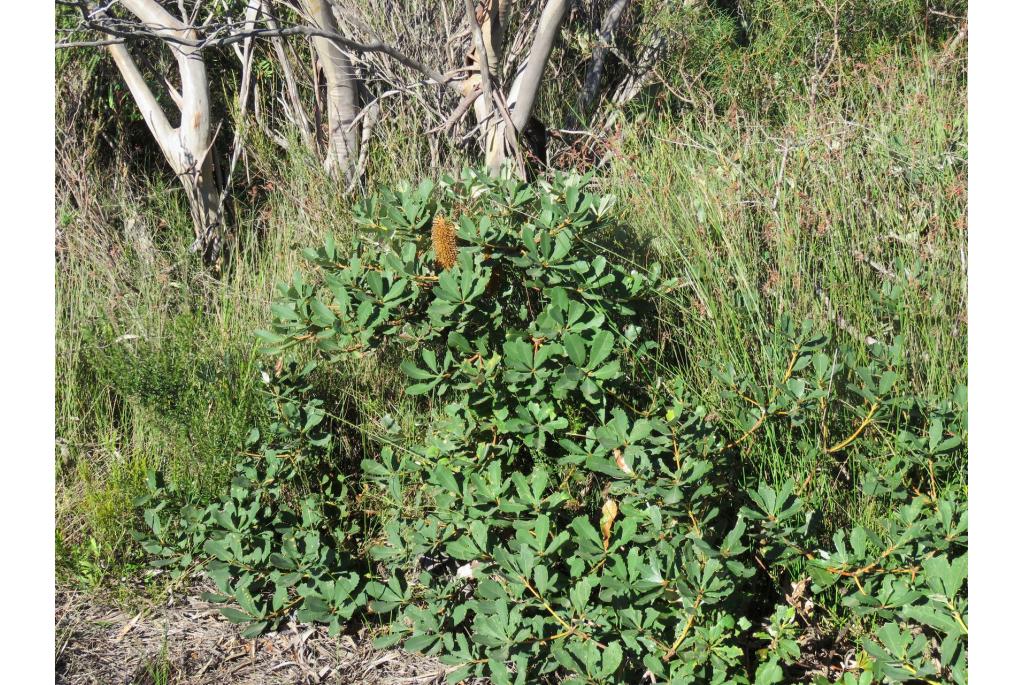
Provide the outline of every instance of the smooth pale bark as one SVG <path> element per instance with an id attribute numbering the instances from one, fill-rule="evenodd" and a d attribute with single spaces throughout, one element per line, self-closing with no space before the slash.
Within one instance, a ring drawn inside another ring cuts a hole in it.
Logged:
<path id="1" fill-rule="evenodd" d="M 537 33 L 531 46 L 525 69 L 517 75 L 509 91 L 508 100 L 509 108 L 512 113 L 512 121 L 517 131 L 521 131 L 529 120 L 542 82 L 542 77 L 569 4 L 567 0 L 550 0 L 545 6 L 538 23 Z"/>
<path id="2" fill-rule="evenodd" d="M 496 37 L 500 42 L 500 32 L 495 32 L 495 26 L 498 22 L 497 3 L 493 0 L 485 7 L 481 7 L 482 18 L 478 16 L 472 0 L 465 0 L 467 16 L 473 38 L 474 49 L 473 54 L 477 64 L 478 74 L 466 80 L 465 88 L 467 93 L 478 89 L 481 95 L 475 98 L 473 105 L 476 121 L 484 123 L 481 132 L 481 142 L 485 153 L 493 146 L 496 130 L 492 118 L 497 114 L 494 110 L 495 103 L 491 87 L 495 85 L 499 66 L 498 58 L 501 48 L 500 43 L 495 44 Z"/>
<path id="3" fill-rule="evenodd" d="M 535 36 L 524 68 L 517 74 L 508 92 L 507 105 L 511 118 L 510 122 L 496 118 L 493 125 L 496 129 L 492 138 L 487 139 L 486 163 L 489 173 L 496 175 L 507 158 L 513 151 L 513 144 L 530 119 L 542 81 L 542 76 L 568 8 L 568 0 L 549 0 L 542 11 Z"/>
<path id="4" fill-rule="evenodd" d="M 326 81 L 328 120 L 328 136 L 325 169 L 332 174 L 340 173 L 347 183 L 351 183 L 357 174 L 361 133 L 355 123 L 359 110 L 359 84 L 352 62 L 335 42 L 327 38 L 314 37 L 312 41 Z M 315 27 L 327 32 L 338 33 L 338 27 L 329 0 L 303 0 L 303 5 Z"/>
<path id="5" fill-rule="evenodd" d="M 206 260 L 212 262 L 220 252 L 222 216 L 214 170 L 210 132 L 209 90 L 205 65 L 198 48 L 167 41 L 175 58 L 181 79 L 181 92 L 173 98 L 179 101 L 180 119 L 177 127 L 172 125 L 124 44 L 109 45 L 108 50 L 125 81 L 159 147 L 186 190 L 196 235 L 193 249 L 202 249 Z M 122 5 L 153 30 L 156 35 L 194 42 L 197 35 L 153 0 L 121 0 Z"/>
<path id="6" fill-rule="evenodd" d="M 491 72 L 496 81 L 500 75 L 500 67 L 504 52 L 505 28 L 510 7 L 510 0 L 489 0 L 485 21 L 482 31 Z M 494 103 L 499 109 L 494 112 L 494 118 L 485 130 L 484 139 L 485 162 L 498 157 L 496 164 L 489 164 L 488 168 L 497 169 L 507 154 L 518 151 L 516 141 L 508 135 L 511 119 L 506 102 L 502 96 L 502 103 Z M 525 170 L 522 166 L 522 155 L 517 153 L 520 174 L 525 176 Z M 499 124 L 504 123 L 504 128 Z"/>
<path id="7" fill-rule="evenodd" d="M 486 0 L 484 16 L 480 24 L 489 67 L 493 77 L 497 79 L 500 75 L 500 66 L 503 58 L 504 44 L 504 32 L 511 0 Z"/>

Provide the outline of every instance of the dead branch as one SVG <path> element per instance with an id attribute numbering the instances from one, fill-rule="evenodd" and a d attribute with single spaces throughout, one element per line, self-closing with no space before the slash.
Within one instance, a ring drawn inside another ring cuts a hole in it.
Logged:
<path id="1" fill-rule="evenodd" d="M 570 120 L 569 128 L 577 128 L 582 120 L 587 117 L 597 96 L 606 59 L 614 38 L 614 33 L 628 3 L 628 0 L 615 0 L 609 7 L 604 16 L 598 36 L 598 42 L 592 50 L 591 59 L 585 76 L 584 85 L 577 102 L 576 112 Z"/>
<path id="2" fill-rule="evenodd" d="M 456 83 L 456 76 L 450 73 L 446 75 L 423 63 L 378 40 L 359 42 L 334 31 L 313 26 L 301 25 L 273 28 L 268 26 L 246 29 L 243 22 L 231 21 L 215 26 L 200 27 L 206 30 L 205 36 L 187 37 L 172 31 L 171 25 L 164 22 L 131 22 L 109 17 L 96 17 L 85 20 L 77 30 L 85 29 L 112 36 L 116 39 L 103 41 L 103 45 L 116 45 L 132 39 L 149 39 L 158 38 L 167 43 L 200 51 L 204 49 L 229 46 L 249 39 L 296 36 L 327 39 L 342 48 L 359 53 L 379 53 L 387 55 L 404 66 L 421 74 L 431 81 L 462 95 L 462 91 Z M 60 49 L 89 46 L 90 42 L 85 41 L 57 42 L 55 48 Z M 197 28 L 187 26 L 188 32 L 195 36 Z"/>

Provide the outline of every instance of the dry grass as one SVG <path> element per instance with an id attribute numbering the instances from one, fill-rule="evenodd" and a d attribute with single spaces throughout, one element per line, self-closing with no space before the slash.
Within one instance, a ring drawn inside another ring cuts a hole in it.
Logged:
<path id="1" fill-rule="evenodd" d="M 55 607 L 56 641 L 55 669 L 57 685 L 151 685 L 231 683 L 237 685 L 360 683 L 368 685 L 400 683 L 423 685 L 445 682 L 446 668 L 433 658 L 407 653 L 397 649 L 375 650 L 366 634 L 329 637 L 324 627 L 290 625 L 281 631 L 250 640 L 240 637 L 240 628 L 224 619 L 213 605 L 198 598 L 202 588 L 192 588 L 174 596 L 162 605 L 149 605 L 133 613 L 122 608 L 99 593 L 84 594 L 71 589 L 58 588 Z"/>

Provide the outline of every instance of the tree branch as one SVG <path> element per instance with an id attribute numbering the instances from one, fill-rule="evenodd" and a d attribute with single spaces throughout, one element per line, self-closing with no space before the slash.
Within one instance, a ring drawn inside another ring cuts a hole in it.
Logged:
<path id="1" fill-rule="evenodd" d="M 572 117 L 569 128 L 576 128 L 582 119 L 587 117 L 596 98 L 599 89 L 605 61 L 611 44 L 614 38 L 615 29 L 628 3 L 628 0 L 615 0 L 605 13 L 598 36 L 599 40 L 598 44 L 594 46 L 584 82 L 584 86 L 577 103 L 577 114 Z"/>
<path id="2" fill-rule="evenodd" d="M 537 32 L 530 50 L 526 67 L 517 77 L 510 90 L 508 99 L 513 123 L 517 132 L 523 129 L 531 116 L 533 107 L 542 82 L 542 77 L 568 6 L 567 0 L 549 0 L 542 11 L 538 24 Z"/>
<path id="3" fill-rule="evenodd" d="M 177 19 L 156 2 L 152 0 L 119 0 L 121 4 L 145 24 L 155 26 L 154 32 L 161 38 L 166 40 L 194 30 L 185 25 L 182 21 Z"/>
<path id="4" fill-rule="evenodd" d="M 347 182 L 353 182 L 359 155 L 360 131 L 352 131 L 358 110 L 359 86 L 354 69 L 348 55 L 329 39 L 314 37 L 313 44 L 327 83 L 328 126 L 329 132 L 325 167 L 329 173 L 341 172 Z M 310 24 L 321 30 L 337 33 L 337 25 L 330 3 L 325 0 L 304 0 L 302 4 Z"/>
<path id="5" fill-rule="evenodd" d="M 156 37 L 170 44 L 200 50 L 208 48 L 228 46 L 251 38 L 301 36 L 312 38 L 325 38 L 344 49 L 359 53 L 379 53 L 387 55 L 401 64 L 459 95 L 464 95 L 457 83 L 456 75 L 444 75 L 436 69 L 421 62 L 378 40 L 362 43 L 348 38 L 336 32 L 311 26 L 297 25 L 280 28 L 257 28 L 224 35 L 226 31 L 239 27 L 240 22 L 230 22 L 211 28 L 207 27 L 209 35 L 203 38 L 187 37 L 174 34 L 176 24 L 193 32 L 164 11 L 172 23 L 162 23 L 146 22 L 145 28 L 140 30 L 136 24 L 107 18 L 86 20 L 82 28 L 91 29 L 120 39 L 145 38 Z M 56 43 L 57 49 L 88 46 L 87 42 Z M 564 10 L 565 0 L 559 0 Z M 139 0 L 126 0 L 133 3 Z"/>
<path id="6" fill-rule="evenodd" d="M 130 92 L 137 103 L 148 127 L 162 149 L 169 158 L 168 149 L 168 144 L 174 133 L 174 128 L 170 123 L 166 115 L 124 44 L 108 45 L 108 51 L 122 75 Z"/>
<path id="7" fill-rule="evenodd" d="M 477 62 L 481 88 L 483 96 L 483 104 L 480 114 L 481 120 L 491 116 L 494 101 L 493 100 L 491 78 L 488 60 L 488 56 L 482 31 L 476 16 L 473 0 L 465 0 L 467 18 L 474 40 L 475 50 L 477 54 Z"/>
<path id="8" fill-rule="evenodd" d="M 295 117 L 295 122 L 303 142 L 309 150 L 315 150 L 315 144 L 312 131 L 312 125 L 303 106 L 294 72 L 285 50 L 283 41 L 280 36 L 271 36 L 271 42 L 280 65 L 285 83 L 285 89 Z M 268 0 L 261 0 L 261 9 L 266 25 L 273 30 L 279 30 L 277 22 L 271 13 Z"/>

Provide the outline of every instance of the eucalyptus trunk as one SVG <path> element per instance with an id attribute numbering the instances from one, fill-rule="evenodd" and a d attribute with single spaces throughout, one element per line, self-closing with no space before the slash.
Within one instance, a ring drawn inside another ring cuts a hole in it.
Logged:
<path id="1" fill-rule="evenodd" d="M 208 264 L 216 261 L 221 249 L 223 225 L 222 207 L 215 174 L 211 135 L 209 87 L 205 65 L 200 49 L 187 44 L 196 42 L 196 32 L 168 12 L 154 0 L 121 0 L 122 5 L 144 23 L 153 27 L 156 34 L 164 38 L 176 60 L 181 82 L 181 92 L 177 93 L 168 83 L 171 98 L 176 104 L 180 114 L 178 126 L 173 126 L 123 42 L 109 45 L 108 50 L 126 83 L 147 125 L 165 157 L 186 191 L 195 232 L 194 250 L 201 251 Z"/>
<path id="2" fill-rule="evenodd" d="M 361 132 L 356 124 L 356 118 L 360 110 L 360 95 L 359 80 L 349 56 L 334 41 L 321 37 L 312 37 L 312 43 L 326 80 L 328 120 L 327 152 L 324 164 L 327 171 L 332 174 L 340 174 L 346 183 L 351 183 L 357 178 Z M 303 0 L 303 6 L 313 25 L 326 32 L 339 33 L 338 26 L 329 0 Z"/>
<path id="3" fill-rule="evenodd" d="M 525 65 L 519 70 L 507 92 L 506 98 L 508 117 L 495 116 L 491 118 L 484 137 L 486 166 L 490 174 L 496 175 L 501 167 L 518 148 L 520 138 L 531 119 L 544 72 L 569 5 L 568 0 L 549 0 L 543 8 Z"/>

